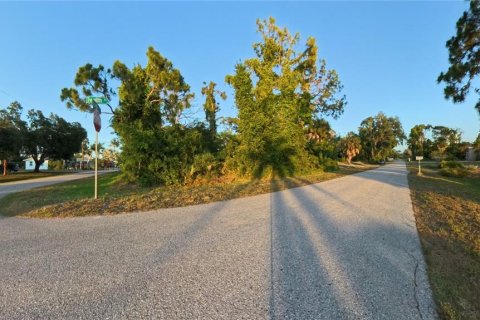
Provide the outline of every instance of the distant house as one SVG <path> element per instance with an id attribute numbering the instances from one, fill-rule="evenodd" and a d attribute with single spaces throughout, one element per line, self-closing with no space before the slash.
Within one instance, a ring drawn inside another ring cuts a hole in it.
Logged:
<path id="1" fill-rule="evenodd" d="M 473 147 L 468 147 L 467 151 L 466 152 L 466 161 L 476 161 L 478 157 L 479 159 L 480 157 L 480 155 L 475 150 Z"/>
<path id="2" fill-rule="evenodd" d="M 25 164 L 25 166 L 24 166 L 26 171 L 33 171 L 35 168 L 35 163 L 32 157 L 27 159 L 23 160 Z M 41 165 L 39 169 L 42 170 L 48 170 L 48 160 L 45 160 L 42 165 Z"/>

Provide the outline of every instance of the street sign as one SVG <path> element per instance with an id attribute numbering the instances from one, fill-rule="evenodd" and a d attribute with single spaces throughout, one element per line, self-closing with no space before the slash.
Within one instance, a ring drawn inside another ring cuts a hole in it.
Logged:
<path id="1" fill-rule="evenodd" d="M 418 161 L 423 160 L 423 156 L 416 156 L 416 160 Z"/>
<path id="2" fill-rule="evenodd" d="M 93 120 L 94 125 L 96 132 L 99 132 L 101 129 L 101 119 L 100 114 L 101 116 L 101 111 L 98 105 L 95 105 L 93 112 L 94 117 Z"/>
<path id="3" fill-rule="evenodd" d="M 100 104 L 108 104 L 109 102 L 107 98 L 103 97 L 97 97 L 89 96 L 87 97 L 86 97 L 85 101 L 87 104 L 91 104 L 95 102 L 95 103 Z"/>

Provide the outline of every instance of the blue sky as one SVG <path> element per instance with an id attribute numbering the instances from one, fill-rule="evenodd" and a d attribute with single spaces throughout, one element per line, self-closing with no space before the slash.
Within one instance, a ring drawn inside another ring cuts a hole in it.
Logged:
<path id="1" fill-rule="evenodd" d="M 473 106 L 477 97 L 473 96 L 464 104 L 456 105 L 444 99 L 442 86 L 436 83 L 437 75 L 448 67 L 446 41 L 455 33 L 455 23 L 469 3 L 461 1 L 439 2 L 354 2 L 179 2 L 148 2 L 140 3 L 118 2 L 56 2 L 0 3 L 0 106 L 5 107 L 13 100 L 19 100 L 26 109 L 40 109 L 46 113 L 55 112 L 70 121 L 79 121 L 87 129 L 91 142 L 94 135 L 91 115 L 66 109 L 59 97 L 61 88 L 71 86 L 78 67 L 88 62 L 110 66 L 118 59 L 130 66 L 139 63 L 145 65 L 147 47 L 151 45 L 174 63 L 197 94 L 191 111 L 199 111 L 197 117 L 202 119 L 201 106 L 203 99 L 200 93 L 202 82 L 212 80 L 229 93 L 229 99 L 222 103 L 221 117 L 236 115 L 232 92 L 224 82 L 225 75 L 233 72 L 235 63 L 253 56 L 252 44 L 259 39 L 255 22 L 257 18 L 275 17 L 279 25 L 285 26 L 292 32 L 299 32 L 303 41 L 310 35 L 317 39 L 320 57 L 326 58 L 328 67 L 337 69 L 349 102 L 341 118 L 330 122 L 337 133 L 344 135 L 349 131 L 356 131 L 362 119 L 382 111 L 390 116 L 399 116 L 407 134 L 414 124 L 425 123 L 462 129 L 464 140 L 473 141 L 479 132 L 480 119 Z M 99 141 L 110 142 L 112 129 L 105 127 L 109 120 L 108 115 L 102 115 L 104 126 Z"/>

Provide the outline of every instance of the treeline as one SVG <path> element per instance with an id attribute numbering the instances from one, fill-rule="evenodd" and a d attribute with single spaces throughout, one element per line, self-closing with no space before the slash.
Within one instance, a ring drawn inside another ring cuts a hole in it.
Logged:
<path id="1" fill-rule="evenodd" d="M 203 89 L 205 122 L 182 122 L 183 111 L 190 107 L 193 95 L 179 70 L 166 58 L 151 47 L 147 50 L 147 62 L 145 66 L 137 65 L 130 68 L 118 60 L 109 68 L 87 64 L 79 68 L 74 81 L 75 87 L 62 89 L 61 98 L 68 107 L 90 112 L 92 107 L 85 102 L 85 96 L 100 95 L 111 101 L 117 95 L 119 102 L 118 107 L 108 106 L 113 115 L 111 124 L 121 141 L 122 151 L 120 162 L 125 176 L 130 180 L 163 184 L 186 183 L 199 177 L 229 174 L 255 177 L 292 174 L 309 171 L 326 165 L 325 150 L 317 146 L 316 132 L 322 128 L 324 116 L 338 117 L 343 111 L 347 100 L 341 95 L 342 85 L 336 72 L 327 68 L 326 62 L 318 57 L 318 49 L 315 39 L 307 38 L 303 50 L 296 50 L 300 45 L 300 36 L 276 25 L 274 18 L 257 22 L 261 41 L 254 44 L 254 57 L 236 64 L 234 74 L 226 76 L 226 82 L 233 88 L 238 117 L 224 120 L 231 129 L 217 132 L 217 116 L 220 100 L 226 98 L 225 93 L 218 90 L 214 82 L 205 83 Z"/>
<path id="2" fill-rule="evenodd" d="M 350 162 L 354 159 L 375 162 L 398 155 L 394 148 L 407 139 L 399 119 L 381 113 L 361 121 L 358 132 L 350 132 L 344 137 L 338 137 L 324 118 L 329 117 L 336 119 L 342 114 L 346 105 L 346 97 L 342 93 L 343 87 L 336 71 L 327 67 L 326 61 L 318 57 L 318 47 L 313 37 L 301 42 L 299 34 L 291 34 L 287 29 L 277 26 L 274 19 L 256 21 L 261 41 L 253 44 L 254 56 L 235 64 L 234 73 L 225 77 L 225 81 L 233 90 L 237 117 L 222 119 L 226 129 L 218 132 L 218 113 L 221 101 L 226 99 L 226 93 L 217 89 L 215 81 L 205 82 L 201 91 L 204 101 L 205 121 L 189 121 L 181 117 L 190 106 L 194 95 L 180 72 L 171 62 L 152 47 L 148 48 L 146 65 L 127 66 L 120 61 L 115 61 L 110 68 L 88 64 L 79 68 L 74 80 L 74 87 L 62 89 L 61 99 L 69 107 L 90 113 L 93 107 L 85 102 L 86 96 L 103 96 L 111 102 L 118 99 L 118 106 L 107 105 L 112 115 L 111 125 L 118 137 L 121 145 L 120 165 L 127 179 L 145 184 L 165 184 L 188 183 L 202 177 L 211 178 L 226 175 L 252 177 L 295 175 L 316 170 L 335 170 L 338 159 Z"/>
<path id="3" fill-rule="evenodd" d="M 413 127 L 410 132 L 409 137 L 407 141 L 408 147 L 406 151 L 406 155 L 415 159 L 416 156 L 422 156 L 428 159 L 437 160 L 465 160 L 466 155 L 468 148 L 473 148 L 476 152 L 480 154 L 480 133 L 473 143 L 465 141 L 462 141 L 462 135 L 460 130 L 442 126 L 437 126 L 421 124 Z"/>
<path id="4" fill-rule="evenodd" d="M 0 160 L 3 160 L 3 174 L 6 174 L 7 166 L 7 160 L 19 161 L 30 156 L 35 163 L 35 167 L 34 171 L 38 172 L 41 165 L 45 159 L 60 160 L 67 160 L 71 158 L 75 152 L 80 150 L 82 141 L 87 138 L 87 133 L 83 127 L 77 122 L 69 123 L 64 119 L 52 113 L 48 118 L 39 110 L 29 110 L 26 116 L 26 121 L 22 120 L 23 109 L 20 103 L 14 101 L 6 108 L 0 109 Z"/>

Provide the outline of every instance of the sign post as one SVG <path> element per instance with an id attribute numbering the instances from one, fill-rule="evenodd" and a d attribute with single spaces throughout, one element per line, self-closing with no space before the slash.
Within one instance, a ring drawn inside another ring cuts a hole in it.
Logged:
<path id="1" fill-rule="evenodd" d="M 93 106 L 93 121 L 96 133 L 95 144 L 95 182 L 94 199 L 98 199 L 98 133 L 101 129 L 101 110 L 98 104 L 108 104 L 108 99 L 104 97 L 96 97 L 90 96 L 85 98 L 85 102 Z"/>
<path id="2" fill-rule="evenodd" d="M 95 184 L 94 199 L 98 199 L 98 133 L 101 129 L 101 117 L 100 119 L 101 112 L 100 108 L 97 103 L 93 100 L 94 110 L 94 125 L 96 133 L 95 146 Z"/>
<path id="3" fill-rule="evenodd" d="M 416 156 L 416 160 L 418 160 L 419 167 L 418 168 L 418 175 L 422 176 L 420 175 L 422 175 L 421 168 L 421 160 L 423 160 L 423 156 Z"/>

